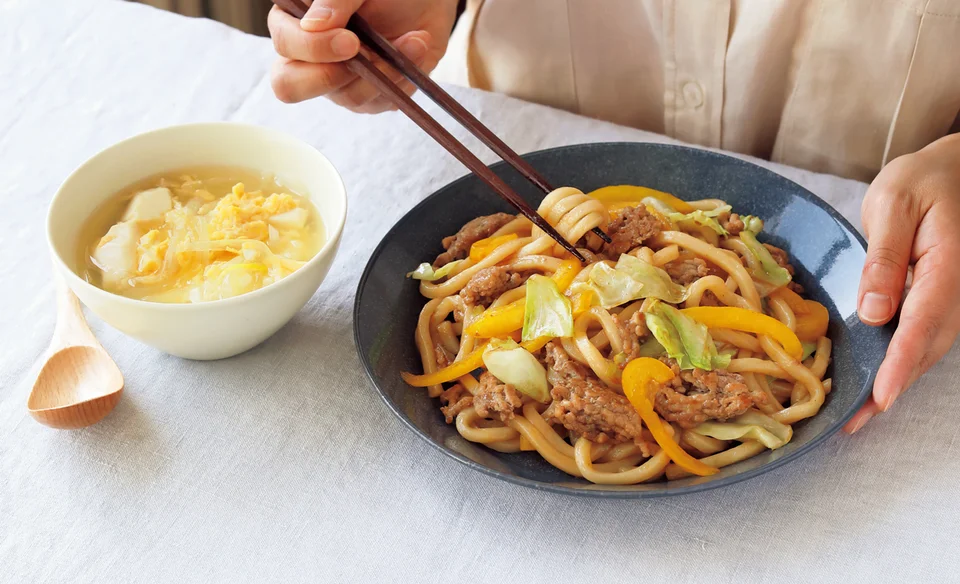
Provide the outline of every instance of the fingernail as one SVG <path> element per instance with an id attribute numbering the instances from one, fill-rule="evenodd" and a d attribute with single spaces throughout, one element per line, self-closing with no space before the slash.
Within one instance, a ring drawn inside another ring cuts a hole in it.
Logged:
<path id="1" fill-rule="evenodd" d="M 883 403 L 879 404 L 883 412 L 886 412 L 893 404 L 902 392 L 903 390 L 902 388 L 898 388 L 893 392 L 885 399 Z"/>
<path id="2" fill-rule="evenodd" d="M 854 434 L 862 428 L 875 414 L 872 412 L 868 412 L 861 416 L 861 417 L 855 425 L 850 432 L 850 434 Z"/>
<path id="3" fill-rule="evenodd" d="M 318 6 L 311 8 L 307 15 L 301 21 L 301 26 L 304 30 L 313 31 L 323 28 L 333 15 L 333 10 L 327 7 Z"/>
<path id="4" fill-rule="evenodd" d="M 888 296 L 883 294 L 872 292 L 867 292 L 861 301 L 859 311 L 859 315 L 861 319 L 869 323 L 876 323 L 883 322 L 891 316 L 893 306 L 892 299 Z"/>
<path id="5" fill-rule="evenodd" d="M 331 46 L 336 55 L 347 57 L 351 57 L 355 55 L 359 49 L 359 42 L 356 36 L 352 33 L 344 31 L 336 35 L 331 42 Z"/>
<path id="6" fill-rule="evenodd" d="M 426 56 L 428 49 L 427 45 L 421 38 L 414 37 L 404 42 L 401 49 L 404 54 L 416 64 L 420 64 Z"/>

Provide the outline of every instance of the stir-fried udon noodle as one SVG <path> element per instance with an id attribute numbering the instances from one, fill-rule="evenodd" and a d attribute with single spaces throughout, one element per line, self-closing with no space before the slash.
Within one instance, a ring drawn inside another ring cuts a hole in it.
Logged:
<path id="1" fill-rule="evenodd" d="M 537 211 L 589 260 L 583 265 L 525 218 L 502 213 L 476 218 L 442 241 L 445 253 L 411 273 L 427 301 L 420 314 L 415 336 L 424 374 L 403 373 L 405 381 L 439 399 L 442 412 L 463 438 L 501 452 L 535 451 L 557 469 L 598 484 L 628 484 L 716 473 L 717 469 L 785 445 L 792 439 L 792 424 L 817 414 L 832 384 L 824 378 L 830 358 L 827 309 L 803 296 L 785 251 L 762 242 L 763 220 L 737 214 L 722 200 L 687 201 L 644 187 L 616 186 L 586 194 L 572 188 L 559 188 L 545 198 Z M 612 241 L 606 242 L 590 231 L 599 226 Z"/>

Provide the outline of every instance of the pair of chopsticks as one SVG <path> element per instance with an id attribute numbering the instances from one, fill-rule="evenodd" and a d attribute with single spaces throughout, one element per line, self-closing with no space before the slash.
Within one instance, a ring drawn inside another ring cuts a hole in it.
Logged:
<path id="1" fill-rule="evenodd" d="M 583 263 L 585 260 L 581 253 L 520 197 L 499 177 L 361 53 L 344 63 L 351 71 L 374 86 L 412 120 L 505 200 Z M 410 81 L 488 147 L 546 194 L 553 190 L 543 177 L 529 164 L 473 116 L 386 39 L 378 33 L 359 15 L 354 14 L 345 28 L 355 33 L 361 42 Z M 297 18 L 303 18 L 308 8 L 301 0 L 272 0 L 278 7 Z M 606 242 L 610 242 L 609 237 L 598 228 L 593 231 Z"/>

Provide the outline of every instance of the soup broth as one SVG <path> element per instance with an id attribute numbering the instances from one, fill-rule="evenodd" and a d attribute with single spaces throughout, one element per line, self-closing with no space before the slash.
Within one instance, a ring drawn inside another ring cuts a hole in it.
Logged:
<path id="1" fill-rule="evenodd" d="M 319 214 L 308 198 L 280 184 L 273 176 L 237 167 L 205 167 L 184 169 L 152 176 L 125 188 L 94 213 L 82 230 L 79 264 L 81 276 L 102 289 L 131 298 L 155 302 L 188 303 L 217 300 L 236 296 L 267 286 L 293 273 L 320 250 L 326 238 Z"/>

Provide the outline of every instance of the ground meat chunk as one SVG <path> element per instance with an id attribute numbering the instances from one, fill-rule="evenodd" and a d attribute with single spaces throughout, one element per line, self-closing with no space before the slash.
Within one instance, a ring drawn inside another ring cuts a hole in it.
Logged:
<path id="1" fill-rule="evenodd" d="M 484 372 L 479 379 L 479 384 L 473 399 L 473 404 L 478 414 L 485 418 L 498 417 L 505 422 L 515 417 L 515 410 L 522 407 L 522 399 L 520 393 L 512 386 L 501 382 L 492 373 Z"/>
<path id="2" fill-rule="evenodd" d="M 555 340 L 546 346 L 546 360 L 553 374 L 554 383 L 551 392 L 553 401 L 543 415 L 549 423 L 560 424 L 574 436 L 582 436 L 596 443 L 608 443 L 635 442 L 646 449 L 650 446 L 643 440 L 641 419 L 626 397 L 606 388 L 600 381 L 579 364 L 571 360 Z"/>
<path id="3" fill-rule="evenodd" d="M 618 211 L 608 225 L 606 231 L 612 242 L 604 245 L 603 252 L 605 256 L 615 260 L 621 255 L 639 246 L 646 240 L 659 234 L 661 230 L 660 220 L 649 212 L 642 204 L 638 206 L 625 208 Z"/>
<path id="4" fill-rule="evenodd" d="M 623 367 L 628 362 L 640 356 L 639 351 L 641 344 L 641 340 L 650 333 L 646 325 L 644 316 L 642 312 L 636 311 L 627 319 L 623 319 L 617 315 L 611 315 L 619 330 L 623 346 L 623 360 L 617 362 Z"/>
<path id="5" fill-rule="evenodd" d="M 691 258 L 672 261 L 664 265 L 664 268 L 672 280 L 682 285 L 687 285 L 691 284 L 700 278 L 710 275 L 710 270 L 704 260 L 699 258 Z"/>
<path id="6" fill-rule="evenodd" d="M 434 349 L 436 362 L 438 367 L 442 369 L 448 366 L 452 361 L 451 355 L 448 352 L 442 345 L 436 344 Z"/>
<path id="7" fill-rule="evenodd" d="M 729 372 L 724 369 L 709 371 L 697 369 L 680 371 L 675 360 L 664 358 L 664 362 L 671 366 L 675 374 L 674 378 L 657 393 L 655 401 L 655 409 L 666 420 L 677 423 L 684 428 L 691 428 L 707 420 L 715 420 L 724 421 L 742 414 L 755 405 L 766 401 L 766 395 L 761 392 L 752 392 L 739 374 Z"/>
<path id="8" fill-rule="evenodd" d="M 703 306 L 718 307 L 724 306 L 713 292 L 708 290 L 702 294 L 700 301 L 699 306 Z"/>
<path id="9" fill-rule="evenodd" d="M 714 264 L 710 262 L 706 262 L 707 271 L 707 275 L 711 275 L 719 277 L 725 280 L 728 278 L 728 274 L 725 270 Z M 737 254 L 737 258 L 743 261 L 743 258 L 738 255 Z"/>
<path id="10" fill-rule="evenodd" d="M 599 444 L 610 442 L 616 443 L 640 441 L 642 428 L 641 420 L 638 414 L 627 398 L 606 388 L 597 380 L 575 380 L 571 379 L 554 386 L 551 391 L 553 401 L 545 416 L 548 422 L 561 424 L 570 432 Z"/>
<path id="11" fill-rule="evenodd" d="M 565 380 L 572 379 L 577 379 L 581 380 L 593 376 L 589 369 L 570 358 L 559 341 L 554 340 L 549 342 L 544 348 L 544 363 L 547 369 L 547 375 L 548 381 L 551 385 L 555 385 Z"/>
<path id="12" fill-rule="evenodd" d="M 465 304 L 473 306 L 479 305 L 488 306 L 503 293 L 517 287 L 526 280 L 521 274 L 502 266 L 493 266 L 479 271 L 473 276 L 461 291 L 460 295 Z"/>
<path id="13" fill-rule="evenodd" d="M 438 256 L 433 264 L 435 268 L 452 261 L 466 258 L 473 243 L 481 239 L 487 238 L 503 226 L 513 220 L 515 217 L 506 213 L 497 213 L 492 215 L 478 217 L 465 224 L 455 235 L 444 238 L 441 243 L 446 251 Z"/>
<path id="14" fill-rule="evenodd" d="M 772 257 L 778 264 L 789 272 L 791 276 L 794 275 L 795 271 L 794 267 L 789 262 L 789 257 L 786 251 L 765 242 L 764 247 L 768 250 Z"/>
<path id="15" fill-rule="evenodd" d="M 440 408 L 445 417 L 446 422 L 451 425 L 459 413 L 473 405 L 474 398 L 462 385 L 458 383 L 444 391 L 440 396 L 440 400 L 443 405 Z"/>
<path id="16" fill-rule="evenodd" d="M 728 232 L 730 236 L 736 236 L 744 230 L 745 225 L 740 216 L 736 213 L 732 213 L 727 217 L 722 216 L 718 217 L 721 226 Z"/>
<path id="17" fill-rule="evenodd" d="M 582 247 L 578 247 L 577 250 L 581 253 L 588 264 L 594 263 L 603 259 L 603 257 L 599 256 L 591 250 L 587 248 Z"/>

